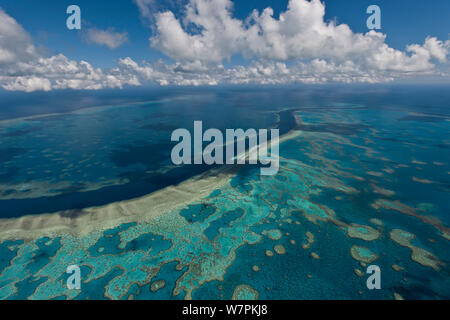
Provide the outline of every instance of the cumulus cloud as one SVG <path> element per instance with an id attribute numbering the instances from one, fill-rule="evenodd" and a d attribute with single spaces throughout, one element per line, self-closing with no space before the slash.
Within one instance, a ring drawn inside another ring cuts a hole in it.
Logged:
<path id="1" fill-rule="evenodd" d="M 215 85 L 223 83 L 248 84 L 324 83 L 329 82 L 353 83 L 357 82 L 374 83 L 391 81 L 408 77 L 437 76 L 449 79 L 448 64 L 450 41 L 443 41 L 431 36 L 427 37 L 422 44 L 410 44 L 403 50 L 392 49 L 386 42 L 386 36 L 380 32 L 354 33 L 348 25 L 324 21 L 325 5 L 318 0 L 290 0 L 287 9 L 276 18 L 272 9 L 268 7 L 261 12 L 255 10 L 244 20 L 237 19 L 232 15 L 233 5 L 232 0 L 172 0 L 161 6 L 156 0 L 134 0 L 144 18 L 151 24 L 154 32 L 150 40 L 151 46 L 161 51 L 174 61 L 169 64 L 160 60 L 152 62 L 137 62 L 128 57 L 121 58 L 116 67 L 111 69 L 94 68 L 88 61 L 74 61 L 61 54 L 47 57 L 38 53 L 29 35 L 16 20 L 0 9 L 0 86 L 7 90 L 27 91 L 61 89 L 87 89 L 118 88 L 148 84 L 167 85 Z M 107 30 L 90 29 L 87 34 L 92 42 L 114 49 L 126 42 L 128 34 Z M 224 66 L 236 53 L 248 59 L 247 64 L 229 67 Z M 170 8 L 179 6 L 184 9 L 175 13 Z"/>
<path id="2" fill-rule="evenodd" d="M 288 66 L 285 62 L 263 61 L 256 61 L 247 66 L 237 66 L 230 68 L 225 68 L 222 64 L 205 66 L 198 63 L 178 62 L 170 66 L 162 62 L 138 64 L 129 57 L 119 61 L 119 71 L 133 76 L 141 83 L 153 82 L 162 85 L 193 86 L 206 85 L 216 85 L 221 83 L 240 84 L 270 84 L 309 83 L 313 84 L 330 82 L 353 83 L 361 82 L 370 83 L 376 83 L 394 80 L 393 76 L 388 73 L 361 70 L 359 66 L 351 62 L 340 64 L 330 63 L 321 59 L 315 59 L 306 63 L 298 62 Z"/>
<path id="3" fill-rule="evenodd" d="M 0 86 L 7 90 L 29 92 L 39 90 L 48 91 L 52 89 L 91 89 L 114 88 L 121 88 L 125 85 L 139 85 L 138 81 L 133 75 L 121 73 L 113 70 L 107 72 L 99 68 L 95 68 L 85 61 L 74 61 L 61 54 L 48 57 L 41 56 L 37 51 L 29 35 L 16 20 L 0 9 Z"/>
<path id="4" fill-rule="evenodd" d="M 89 43 L 93 43 L 106 46 L 111 49 L 115 49 L 119 47 L 128 41 L 128 33 L 126 32 L 120 33 L 115 31 L 111 28 L 107 30 L 103 30 L 95 28 L 92 28 L 87 30 L 86 38 Z"/>
<path id="5" fill-rule="evenodd" d="M 184 30 L 182 25 L 171 11 L 162 12 L 157 14 L 156 19 L 157 35 L 151 39 L 152 46 L 160 50 L 170 57 L 176 60 L 194 60 L 198 59 L 207 62 L 220 62 L 226 58 L 230 58 L 234 53 L 241 52 L 244 33 L 242 22 L 231 17 L 232 2 L 228 0 L 217 0 L 213 1 L 201 0 L 192 0 L 186 7 L 185 25 L 191 24 L 196 26 L 202 31 L 198 34 L 190 34 Z"/>
<path id="6" fill-rule="evenodd" d="M 141 16 L 145 18 L 150 19 L 153 17 L 152 9 L 153 9 L 155 4 L 155 0 L 133 0 L 133 2 L 137 5 L 140 12 Z"/>
<path id="7" fill-rule="evenodd" d="M 16 91 L 21 91 L 30 92 L 39 90 L 46 91 L 50 91 L 52 87 L 50 82 L 48 79 L 34 76 L 25 77 L 19 76 L 8 82 L 3 86 L 5 90 Z"/>
<path id="8" fill-rule="evenodd" d="M 250 59 L 274 61 L 287 61 L 292 60 L 303 61 L 323 59 L 332 64 L 347 65 L 354 62 L 362 69 L 405 73 L 414 72 L 430 72 L 435 66 L 433 59 L 444 63 L 449 50 L 449 41 L 443 42 L 431 37 L 427 38 L 423 45 L 414 44 L 407 47 L 405 52 L 390 48 L 385 42 L 385 35 L 375 31 L 370 31 L 364 34 L 354 32 L 345 24 L 336 25 L 334 21 L 328 22 L 324 21 L 325 5 L 319 0 L 290 0 L 286 11 L 281 13 L 278 19 L 274 17 L 274 13 L 271 7 L 259 12 L 255 9 L 244 22 L 232 17 L 232 0 L 192 0 L 186 5 L 184 21 L 177 20 L 171 11 L 156 13 L 157 34 L 150 39 L 152 46 L 160 50 L 176 61 L 193 61 L 198 60 L 204 63 L 220 63 L 225 59 L 229 59 L 239 52 Z M 190 33 L 184 26 L 195 25 L 200 32 Z"/>

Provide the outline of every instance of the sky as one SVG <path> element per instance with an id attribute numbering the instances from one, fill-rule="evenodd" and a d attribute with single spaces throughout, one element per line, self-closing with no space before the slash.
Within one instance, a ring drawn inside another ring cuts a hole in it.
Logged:
<path id="1" fill-rule="evenodd" d="M 6 90 L 31 92 L 37 90 L 122 88 L 129 86 L 160 85 L 193 85 L 246 84 L 325 83 L 329 82 L 358 83 L 372 83 L 408 80 L 434 79 L 439 82 L 449 82 L 450 20 L 450 0 L 421 1 L 399 0 L 168 0 L 96 0 L 1 0 L 0 5 L 0 87 Z M 81 30 L 69 30 L 66 25 L 68 5 L 77 4 L 81 10 Z M 381 30 L 369 30 L 366 24 L 368 5 L 379 5 L 381 12 Z"/>

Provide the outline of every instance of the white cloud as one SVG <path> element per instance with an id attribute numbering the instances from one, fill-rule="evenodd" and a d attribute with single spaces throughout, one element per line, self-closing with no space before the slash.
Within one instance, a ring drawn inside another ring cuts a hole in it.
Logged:
<path id="1" fill-rule="evenodd" d="M 30 92 L 39 90 L 46 91 L 51 91 L 51 84 L 49 80 L 44 78 L 36 77 L 35 76 L 25 77 L 20 76 L 13 79 L 13 80 L 5 84 L 4 87 L 6 90 L 15 91 L 21 91 Z"/>
<path id="2" fill-rule="evenodd" d="M 35 48 L 32 44 L 29 36 L 16 20 L 8 15 L 0 9 L 0 66 L 18 61 L 21 61 L 31 59 L 37 56 Z"/>
<path id="3" fill-rule="evenodd" d="M 111 49 L 115 49 L 119 47 L 128 41 L 128 33 L 124 32 L 122 33 L 116 32 L 112 29 L 105 30 L 95 29 L 97 28 L 92 28 L 87 30 L 86 38 L 88 42 L 106 46 Z"/>
<path id="4" fill-rule="evenodd" d="M 247 66 L 237 66 L 230 68 L 225 68 L 222 64 L 204 66 L 198 62 L 190 63 L 183 63 L 179 62 L 172 65 L 168 65 L 162 62 L 158 62 L 151 64 L 145 62 L 140 65 L 128 57 L 119 61 L 119 66 L 117 70 L 125 74 L 132 75 L 141 83 L 157 83 L 161 85 L 176 85 L 180 86 L 195 85 L 216 85 L 221 83 L 242 84 L 278 84 L 301 83 L 319 83 L 332 82 L 353 83 L 360 82 L 373 83 L 389 81 L 395 79 L 388 73 L 362 71 L 358 66 L 351 62 L 340 64 L 329 63 L 321 59 L 315 59 L 306 63 L 299 62 L 288 66 L 285 62 L 261 61 L 256 61 Z"/>
<path id="5" fill-rule="evenodd" d="M 154 36 L 150 38 L 151 44 L 173 60 L 171 65 L 159 60 L 151 63 L 144 61 L 137 63 L 128 56 L 119 60 L 117 67 L 110 69 L 95 68 L 86 61 L 74 61 L 61 54 L 48 57 L 38 53 L 29 35 L 19 23 L 0 9 L 0 86 L 7 90 L 27 91 L 61 89 L 84 89 L 121 88 L 127 85 L 135 86 L 147 84 L 170 85 L 215 85 L 223 83 L 240 84 L 271 84 L 339 82 L 346 83 L 360 82 L 373 83 L 391 81 L 408 77 L 433 76 L 450 80 L 448 58 L 450 41 L 441 41 L 434 37 L 427 37 L 422 44 L 411 44 L 402 51 L 390 47 L 385 43 L 386 36 L 380 32 L 354 33 L 347 25 L 324 21 L 325 6 L 318 0 L 290 0 L 287 10 L 275 18 L 271 7 L 259 12 L 255 10 L 246 20 L 240 20 L 233 17 L 231 0 L 173 0 L 165 8 L 187 1 L 183 16 L 178 16 L 169 10 L 149 10 L 158 5 L 152 0 L 135 0 L 143 16 L 154 23 Z M 128 34 L 105 30 L 91 29 L 87 32 L 91 41 L 115 49 L 126 41 Z M 223 63 L 231 59 L 236 54 L 240 54 L 250 60 L 247 66 L 224 67 Z"/>
<path id="6" fill-rule="evenodd" d="M 40 55 L 33 44 L 29 35 L 17 21 L 0 9 L 0 86 L 7 90 L 29 92 L 39 90 L 48 91 L 52 89 L 86 89 L 121 88 L 125 85 L 139 85 L 138 81 L 134 76 L 118 72 L 112 71 L 107 72 L 98 68 L 94 68 L 86 61 L 76 61 L 70 60 L 62 54 L 46 57 Z"/>
<path id="7" fill-rule="evenodd" d="M 370 70 L 398 72 L 431 72 L 435 66 L 433 59 L 444 63 L 449 50 L 450 41 L 443 42 L 431 37 L 427 38 L 424 45 L 409 45 L 404 52 L 389 47 L 385 42 L 385 35 L 379 32 L 371 31 L 364 34 L 354 33 L 347 25 L 324 21 L 325 5 L 318 0 L 290 0 L 286 11 L 281 13 L 277 20 L 271 8 L 267 8 L 261 12 L 255 11 L 244 21 L 233 18 L 231 13 L 233 4 L 230 0 L 191 0 L 185 9 L 186 13 L 182 22 L 169 11 L 156 14 L 157 35 L 151 38 L 151 45 L 160 50 L 176 61 L 192 61 L 199 60 L 205 63 L 219 63 L 239 53 L 256 60 L 283 61 L 293 60 L 304 61 L 316 59 L 325 59 L 328 63 L 341 64 L 355 63 L 363 69 Z M 182 26 L 195 25 L 200 32 L 195 34 L 187 32 Z"/>
<path id="8" fill-rule="evenodd" d="M 231 17 L 232 2 L 227 0 L 204 1 L 192 0 L 186 7 L 186 16 L 184 22 L 185 25 L 192 24 L 202 29 L 201 34 L 189 34 L 184 30 L 180 21 L 176 19 L 173 13 L 169 11 L 158 13 L 156 17 L 156 27 L 158 34 L 151 39 L 152 46 L 160 50 L 170 57 L 176 60 L 199 60 L 207 62 L 221 62 L 224 58 L 229 58 L 240 49 L 240 40 L 243 35 L 243 29 L 242 22 Z"/>

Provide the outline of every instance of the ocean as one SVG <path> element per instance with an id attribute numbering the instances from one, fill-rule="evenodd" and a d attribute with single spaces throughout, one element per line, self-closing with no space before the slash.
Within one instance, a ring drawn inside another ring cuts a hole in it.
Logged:
<path id="1" fill-rule="evenodd" d="M 27 94 L 0 92 L 0 299 L 382 299 L 450 299 L 450 200 L 450 91 L 443 85 L 406 84 L 402 85 L 333 85 L 315 86 L 136 89 L 123 91 L 35 93 Z M 178 128 L 192 129 L 196 120 L 202 120 L 204 128 L 231 129 L 261 129 L 278 128 L 283 139 L 280 143 L 280 167 L 277 175 L 261 176 L 259 165 L 174 165 L 171 161 L 171 133 Z M 367 288 L 367 267 L 375 264 L 381 271 L 381 290 Z M 81 290 L 67 288 L 67 266 L 80 266 Z"/>

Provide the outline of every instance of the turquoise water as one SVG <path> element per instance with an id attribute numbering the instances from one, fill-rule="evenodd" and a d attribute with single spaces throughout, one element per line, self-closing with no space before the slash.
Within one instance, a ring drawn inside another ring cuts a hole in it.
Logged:
<path id="1" fill-rule="evenodd" d="M 0 242 L 0 299 L 230 299 L 234 296 L 267 299 L 394 299 L 394 292 L 406 299 L 450 299 L 449 241 L 450 143 L 450 98 L 436 98 L 435 92 L 412 89 L 401 93 L 394 91 L 341 93 L 339 88 L 324 92 L 301 93 L 296 89 L 198 92 L 132 104 L 80 110 L 76 112 L 0 122 L 0 202 L 1 218 L 17 218 L 21 216 L 96 206 L 137 197 L 186 180 L 210 168 L 206 166 L 174 167 L 170 161 L 170 132 L 179 127 L 191 129 L 195 120 L 203 120 L 204 127 L 227 128 L 262 128 L 279 127 L 282 133 L 292 130 L 301 131 L 299 135 L 280 144 L 280 170 L 276 176 L 261 176 L 258 166 L 242 166 L 230 182 L 203 199 L 159 216 L 149 223 L 136 222 L 119 225 L 106 231 L 95 231 L 82 236 L 60 234 L 35 240 L 12 239 Z M 367 290 L 366 266 L 377 264 L 381 268 L 382 290 Z M 81 266 L 81 290 L 68 290 L 66 268 L 74 264 Z"/>

